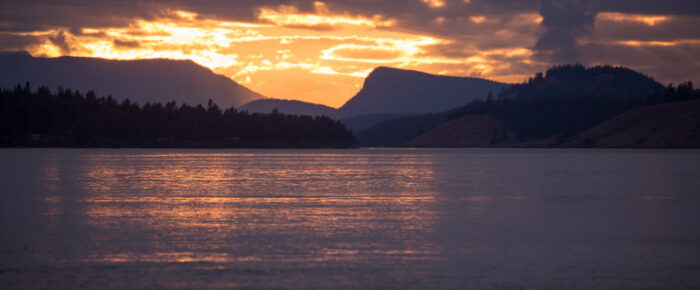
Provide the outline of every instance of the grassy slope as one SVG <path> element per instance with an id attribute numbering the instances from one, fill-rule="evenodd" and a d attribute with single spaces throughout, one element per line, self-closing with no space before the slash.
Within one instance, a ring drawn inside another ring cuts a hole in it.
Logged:
<path id="1" fill-rule="evenodd" d="M 405 146 L 414 147 L 486 147 L 494 145 L 503 133 L 504 123 L 489 115 L 467 115 L 447 122 L 404 144 Z"/>
<path id="2" fill-rule="evenodd" d="M 527 142 L 513 142 L 512 134 L 508 133 L 504 134 L 503 122 L 488 115 L 468 115 L 445 123 L 404 144 L 411 147 L 574 147 L 633 148 L 700 148 L 700 99 L 682 102 L 672 103 L 643 107 L 618 115 L 561 142 L 557 136 L 551 136 L 544 139 Z"/>
<path id="3" fill-rule="evenodd" d="M 561 146 L 570 147 L 611 147 L 668 148 L 700 148 L 700 100 L 688 101 L 664 104 L 639 108 L 619 115 L 588 129 L 564 142 Z"/>

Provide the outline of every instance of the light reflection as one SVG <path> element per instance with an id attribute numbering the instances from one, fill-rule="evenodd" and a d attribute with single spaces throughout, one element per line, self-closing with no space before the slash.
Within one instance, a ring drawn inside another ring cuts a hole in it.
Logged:
<path id="1" fill-rule="evenodd" d="M 521 195 L 523 196 L 513 195 L 508 195 L 504 196 L 467 196 L 460 199 L 473 202 L 484 202 L 507 201 L 514 201 L 535 200 L 540 200 L 542 197 L 534 196 L 527 196 Z"/>
<path id="2" fill-rule="evenodd" d="M 174 262 L 178 262 L 182 263 L 187 262 L 201 262 L 220 263 L 236 261 L 237 262 L 253 262 L 261 260 L 255 257 L 231 257 L 225 253 L 177 252 L 157 252 L 147 256 L 137 256 L 123 253 L 119 254 L 95 255 L 84 260 L 84 262 L 99 262 L 122 263 L 135 261 L 146 262 L 166 262 L 170 263 Z"/>
<path id="3" fill-rule="evenodd" d="M 122 262 L 144 261 L 151 262 L 232 262 L 278 259 L 302 262 L 313 262 L 368 259 L 376 255 L 385 255 L 403 259 L 429 258 L 437 256 L 439 249 L 430 238 L 436 218 L 431 208 L 436 202 L 431 185 L 434 178 L 431 160 L 419 155 L 402 154 L 393 156 L 330 154 L 161 154 L 126 155 L 97 154 L 88 156 L 79 178 L 84 196 L 78 202 L 84 205 L 85 222 L 101 234 L 91 237 L 95 242 L 108 241 L 117 246 L 112 250 L 100 247 L 85 253 L 87 260 Z M 365 247 L 358 247 L 359 240 L 348 246 L 346 238 L 364 239 L 372 237 Z M 305 236 L 316 242 L 297 243 L 287 238 Z M 132 243 L 138 238 L 140 247 L 133 249 L 119 245 Z M 392 184 L 386 184 L 386 176 L 392 176 Z M 247 238 L 264 239 L 251 243 Z"/>
<path id="4" fill-rule="evenodd" d="M 62 199 L 60 193 L 61 187 L 60 185 L 61 181 L 59 169 L 54 162 L 49 162 L 43 169 L 44 176 L 41 181 L 42 194 L 40 198 L 44 203 L 45 207 L 44 214 L 48 218 L 49 222 L 54 223 L 57 221 L 61 212 L 61 203 Z"/>

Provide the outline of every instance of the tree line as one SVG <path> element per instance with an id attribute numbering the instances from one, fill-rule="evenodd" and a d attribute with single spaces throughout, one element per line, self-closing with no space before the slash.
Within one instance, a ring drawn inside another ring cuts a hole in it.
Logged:
<path id="1" fill-rule="evenodd" d="M 325 116 L 316 117 L 280 114 L 276 110 L 269 114 L 250 113 L 232 108 L 222 109 L 210 100 L 206 106 L 200 104 L 195 106 L 173 102 L 162 103 L 147 103 L 142 106 L 127 99 L 119 102 L 110 96 L 100 98 L 92 91 L 82 94 L 78 91 L 60 88 L 55 93 L 43 86 L 34 91 L 27 82 L 24 86 L 18 84 L 14 89 L 0 89 L 0 146 L 7 147 L 40 146 L 65 147 L 165 147 L 218 148 L 347 148 L 356 146 L 354 136 L 342 123 Z"/>
<path id="2" fill-rule="evenodd" d="M 515 85 L 503 91 L 495 99 L 491 94 L 484 100 L 477 100 L 450 111 L 447 117 L 448 121 L 468 114 L 490 114 L 504 121 L 506 128 L 514 132 L 516 141 L 532 140 L 554 136 L 565 138 L 571 136 L 617 115 L 638 107 L 663 103 L 696 99 L 700 99 L 700 90 L 694 89 L 691 82 L 682 83 L 676 87 L 669 85 L 664 87 L 649 77 L 629 69 L 609 66 L 600 66 L 588 68 L 581 65 L 565 65 L 551 68 L 545 74 L 539 73 L 524 83 Z"/>

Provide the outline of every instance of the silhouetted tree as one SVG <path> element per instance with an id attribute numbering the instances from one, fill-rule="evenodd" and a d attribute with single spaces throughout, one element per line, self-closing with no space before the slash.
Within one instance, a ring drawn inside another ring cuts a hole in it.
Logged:
<path id="1" fill-rule="evenodd" d="M 341 123 L 326 117 L 315 117 L 280 114 L 276 111 L 270 114 L 253 114 L 238 111 L 232 107 L 222 111 L 211 99 L 205 106 L 183 104 L 179 105 L 173 101 L 163 105 L 159 103 L 147 103 L 142 107 L 128 99 L 118 102 L 110 96 L 98 98 L 92 90 L 83 95 L 78 91 L 60 88 L 54 94 L 47 87 L 41 87 L 34 93 L 27 82 L 24 86 L 18 85 L 12 90 L 0 89 L 0 146 L 56 146 L 79 147 L 257 147 L 274 148 L 355 147 L 354 135 Z"/>
<path id="2" fill-rule="evenodd" d="M 490 114 L 505 121 L 507 128 L 514 131 L 518 140 L 538 139 L 553 136 L 567 137 L 580 132 L 614 116 L 637 107 L 665 102 L 673 102 L 700 98 L 700 91 L 694 89 L 691 82 L 680 84 L 677 88 L 670 84 L 665 88 L 649 77 L 629 69 L 617 67 L 601 66 L 587 68 L 581 65 L 565 65 L 551 68 L 545 74 L 539 73 L 524 83 L 515 85 L 503 91 L 496 101 L 475 101 L 449 112 L 447 119 L 451 120 L 467 114 Z"/>

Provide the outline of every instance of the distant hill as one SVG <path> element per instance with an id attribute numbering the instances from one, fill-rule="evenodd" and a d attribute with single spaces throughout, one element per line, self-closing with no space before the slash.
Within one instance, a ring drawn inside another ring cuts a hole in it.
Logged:
<path id="1" fill-rule="evenodd" d="M 562 147 L 606 147 L 627 148 L 631 147 L 644 148 L 700 148 L 700 100 L 670 103 L 644 107 L 633 110 L 612 118 L 570 138 L 561 144 Z"/>
<path id="2" fill-rule="evenodd" d="M 574 65 L 565 65 L 552 67 L 543 74 L 539 73 L 522 84 L 516 84 L 501 92 L 499 98 L 545 98 L 549 97 L 564 98 L 585 97 L 583 98 L 604 97 L 629 98 L 644 97 L 663 89 L 663 86 L 650 77 L 628 68 L 611 66 L 602 66 L 586 67 L 579 64 Z"/>
<path id="3" fill-rule="evenodd" d="M 252 112 L 268 113 L 277 108 L 280 113 L 317 116 L 324 115 L 338 119 L 355 132 L 361 131 L 389 119 L 411 115 L 445 111 L 456 106 L 465 104 L 473 100 L 485 98 L 489 93 L 496 94 L 509 85 L 482 79 L 433 75 L 416 71 L 405 70 L 383 67 L 378 67 L 366 78 L 364 86 L 359 93 L 338 110 L 325 106 L 297 101 L 274 99 L 262 99 L 253 101 L 240 108 Z"/>
<path id="4" fill-rule="evenodd" d="M 346 117 L 373 114 L 391 114 L 408 115 L 441 112 L 467 103 L 474 100 L 485 98 L 489 92 L 496 94 L 509 85 L 501 83 L 482 79 L 466 77 L 440 76 L 414 71 L 383 67 L 378 67 L 367 77 L 361 90 L 338 110 L 339 116 Z"/>
<path id="5" fill-rule="evenodd" d="M 239 109 L 247 111 L 251 113 L 270 113 L 276 108 L 280 113 L 298 115 L 319 116 L 325 116 L 334 117 L 336 114 L 336 109 L 328 106 L 293 100 L 273 99 L 258 99 L 260 100 L 255 100 L 240 107 Z"/>
<path id="6" fill-rule="evenodd" d="M 490 115 L 466 115 L 459 118 L 448 121 L 401 145 L 411 147 L 488 147 L 496 145 L 503 134 L 504 130 L 504 123 Z"/>
<path id="7" fill-rule="evenodd" d="M 653 106 L 657 104 L 700 98 L 700 91 L 693 89 L 690 83 L 679 85 L 677 89 L 673 87 L 664 87 L 649 77 L 626 68 L 603 66 L 587 68 L 580 65 L 568 65 L 551 68 L 546 74 L 539 74 L 522 84 L 515 85 L 505 90 L 497 98 L 476 101 L 440 114 L 431 114 L 385 121 L 357 134 L 360 146 L 375 146 L 379 144 L 390 146 L 447 147 L 525 146 L 529 147 L 552 146 L 583 146 L 583 140 L 578 145 L 565 142 L 574 142 L 573 137 L 605 121 L 631 110 Z M 399 138 L 385 132 L 410 132 Z M 602 144 L 590 143 L 597 138 L 583 138 L 592 146 L 606 146 Z M 666 119 L 672 119 L 674 115 L 667 115 Z M 444 115 L 443 119 L 436 123 Z"/>
<path id="8" fill-rule="evenodd" d="M 323 105 L 304 102 L 295 100 L 273 99 L 258 99 L 239 107 L 240 110 L 247 111 L 251 113 L 269 113 L 276 109 L 279 113 L 296 115 L 319 116 L 327 116 L 341 121 L 346 127 L 354 132 L 358 132 L 367 128 L 371 127 L 380 122 L 401 116 L 396 114 L 372 114 L 340 118 L 337 109 Z"/>
<path id="9" fill-rule="evenodd" d="M 61 86 L 83 91 L 94 90 L 119 100 L 128 98 L 140 104 L 158 102 L 165 103 L 174 100 L 179 103 L 204 104 L 210 99 L 222 107 L 239 106 L 256 99 L 265 98 L 228 78 L 214 73 L 209 69 L 188 60 L 149 59 L 145 60 L 111 60 L 96 58 L 70 57 L 48 58 L 35 58 L 25 52 L 16 53 L 0 53 L 0 87 L 13 87 L 19 83 L 23 84 L 28 81 L 35 87 L 45 85 L 54 90 Z"/>
<path id="10" fill-rule="evenodd" d="M 473 102 L 451 111 L 448 119 L 454 119 L 466 115 L 490 114 L 503 121 L 506 127 L 514 132 L 516 141 L 523 142 L 555 136 L 562 138 L 572 136 L 603 121 L 619 114 L 637 107 L 661 101 L 661 97 L 664 92 L 664 87 L 652 78 L 627 68 L 606 66 L 599 66 L 587 68 L 581 65 L 565 65 L 551 68 L 544 74 L 539 74 L 522 84 L 515 85 L 503 91 L 497 99 L 484 102 Z"/>
<path id="11" fill-rule="evenodd" d="M 700 148 L 700 100 L 687 101 L 661 104 L 641 107 L 621 114 L 603 122 L 576 135 L 562 140 L 554 136 L 542 139 L 518 142 L 513 137 L 513 132 L 506 129 L 504 122 L 489 115 L 468 115 L 446 122 L 422 135 L 402 145 L 409 147 L 585 147 L 608 148 Z"/>
<path id="12" fill-rule="evenodd" d="M 447 120 L 448 113 L 444 112 L 435 114 L 430 113 L 418 115 L 400 117 L 386 120 L 366 129 L 360 131 L 356 133 L 356 138 L 359 145 L 366 147 L 383 147 L 400 146 L 404 143 L 412 139 L 425 133 L 438 126 Z"/>
<path id="13" fill-rule="evenodd" d="M 369 114 L 365 115 L 341 118 L 340 121 L 344 124 L 350 129 L 354 132 L 359 132 L 371 127 L 381 122 L 392 119 L 398 118 L 403 116 L 396 114 Z"/>

